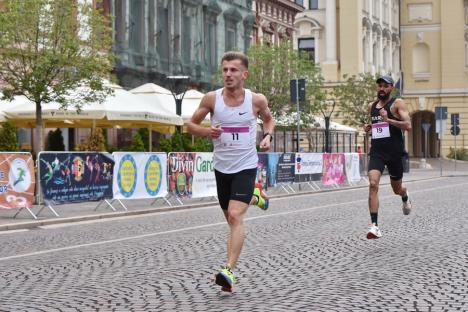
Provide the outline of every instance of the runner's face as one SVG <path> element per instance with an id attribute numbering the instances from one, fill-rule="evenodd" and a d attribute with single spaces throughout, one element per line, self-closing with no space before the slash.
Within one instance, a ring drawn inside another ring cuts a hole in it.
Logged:
<path id="1" fill-rule="evenodd" d="M 242 88 L 244 80 L 248 77 L 248 71 L 242 64 L 241 60 L 233 60 L 231 61 L 223 61 L 222 66 L 224 87 L 228 89 L 233 89 Z"/>
<path id="2" fill-rule="evenodd" d="M 385 83 L 379 83 L 377 86 L 377 97 L 380 99 L 388 99 L 393 89 L 393 85 Z"/>

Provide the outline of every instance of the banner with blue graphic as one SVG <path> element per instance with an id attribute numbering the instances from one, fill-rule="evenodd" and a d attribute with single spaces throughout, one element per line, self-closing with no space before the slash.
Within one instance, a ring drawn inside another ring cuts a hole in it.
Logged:
<path id="1" fill-rule="evenodd" d="M 56 203 L 79 202 L 112 198 L 112 182 L 114 161 L 109 153 L 87 152 L 78 152 L 74 153 L 64 152 L 40 152 L 38 158 L 41 189 L 45 200 Z"/>
<path id="2" fill-rule="evenodd" d="M 167 194 L 167 179 L 166 175 L 167 157 L 166 153 L 136 153 L 116 152 L 112 154 L 115 162 L 114 170 L 113 193 L 115 199 L 137 199 L 163 197 Z"/>

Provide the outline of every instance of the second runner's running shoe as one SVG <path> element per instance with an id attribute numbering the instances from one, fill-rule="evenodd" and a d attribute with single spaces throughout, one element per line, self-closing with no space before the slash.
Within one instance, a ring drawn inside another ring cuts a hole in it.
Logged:
<path id="1" fill-rule="evenodd" d="M 406 191 L 407 201 L 403 201 L 402 206 L 402 210 L 404 215 L 409 215 L 411 212 L 412 207 L 412 203 L 410 198 L 409 193 L 410 192 Z"/>
<path id="2" fill-rule="evenodd" d="M 379 228 L 373 223 L 372 223 L 367 234 L 367 239 L 376 239 L 382 237 L 382 234 Z"/>

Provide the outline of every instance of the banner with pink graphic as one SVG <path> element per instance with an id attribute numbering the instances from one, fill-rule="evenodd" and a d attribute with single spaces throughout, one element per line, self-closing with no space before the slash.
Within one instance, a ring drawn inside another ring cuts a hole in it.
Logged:
<path id="1" fill-rule="evenodd" d="M 322 184 L 327 186 L 332 185 L 342 185 L 346 182 L 345 169 L 345 155 L 342 153 L 327 154 L 323 154 L 322 182 Z"/>

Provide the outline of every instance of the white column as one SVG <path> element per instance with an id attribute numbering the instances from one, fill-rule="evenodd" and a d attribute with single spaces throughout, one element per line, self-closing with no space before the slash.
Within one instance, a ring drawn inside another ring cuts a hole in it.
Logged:
<path id="1" fill-rule="evenodd" d="M 383 40 L 383 36 L 382 33 L 378 39 L 378 54 L 379 52 L 378 59 L 379 57 L 378 69 L 380 74 L 384 74 L 383 69 L 384 71 L 383 64 L 384 51 Z"/>
<path id="2" fill-rule="evenodd" d="M 326 36 L 326 62 L 337 62 L 336 33 L 336 0 L 326 0 L 326 20 L 325 24 Z"/>
<path id="3" fill-rule="evenodd" d="M 320 40 L 320 32 L 319 30 L 315 30 L 314 33 L 314 38 L 315 50 L 314 61 L 317 65 L 320 61 L 320 57 L 319 54 L 320 48 L 319 44 Z"/>
<path id="4" fill-rule="evenodd" d="M 374 73 L 373 70 L 375 60 L 373 59 L 374 55 L 373 51 L 374 35 L 372 29 L 369 29 L 368 34 L 368 57 L 367 61 L 368 63 L 368 67 L 367 67 L 369 72 Z"/>

